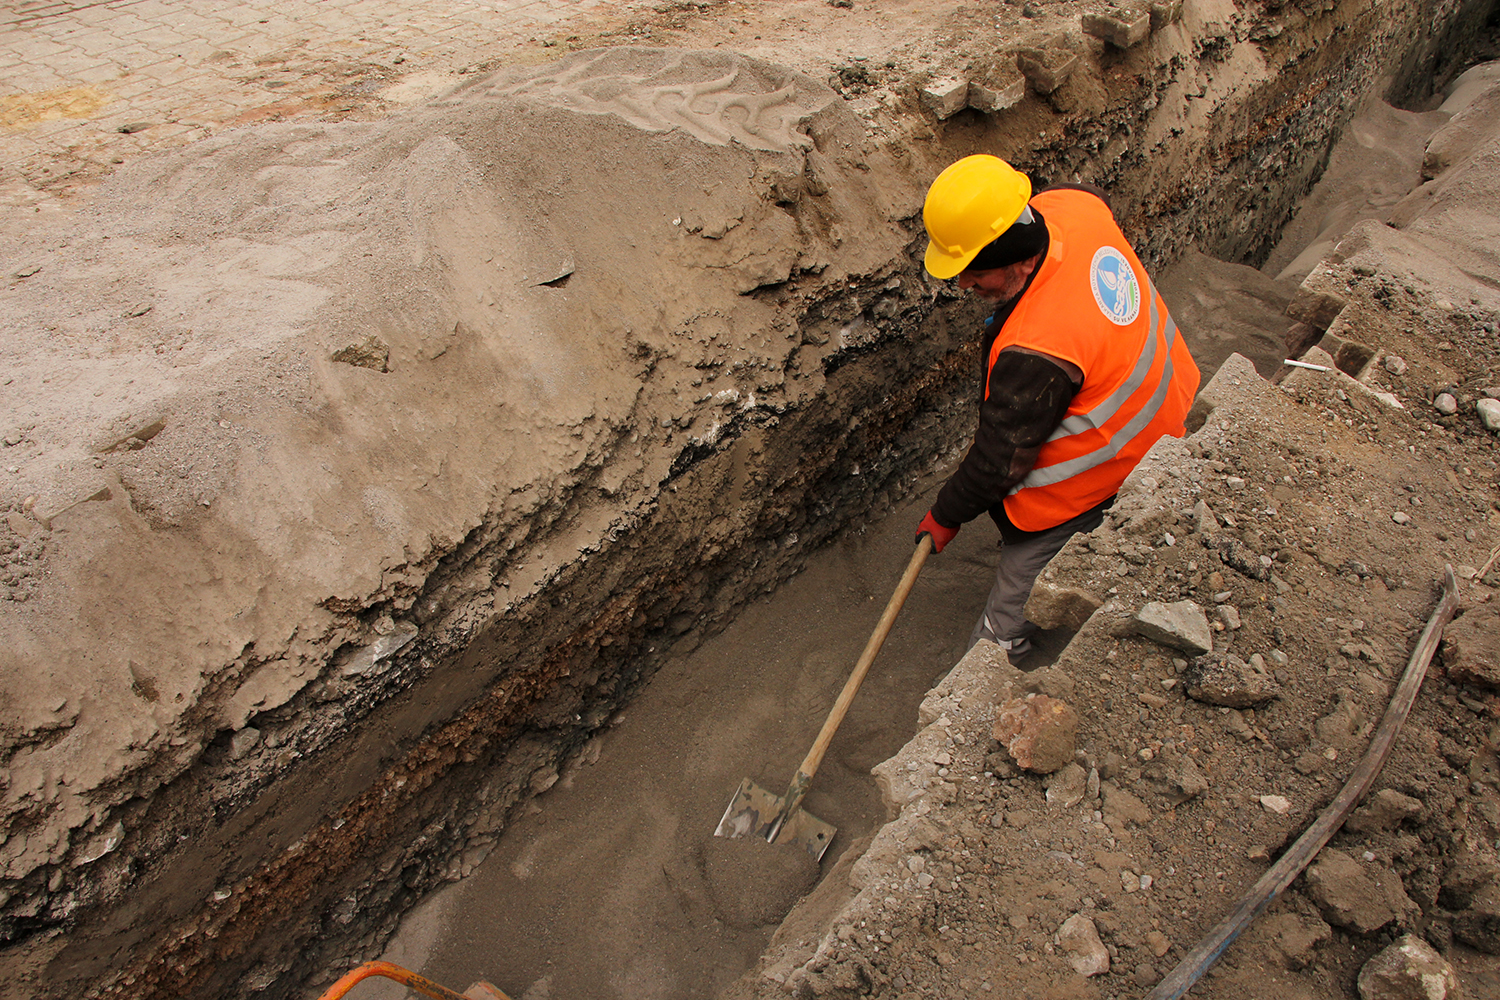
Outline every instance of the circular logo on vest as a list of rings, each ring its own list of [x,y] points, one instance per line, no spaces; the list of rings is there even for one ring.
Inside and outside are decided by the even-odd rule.
[[[1133,323],[1139,314],[1141,303],[1141,287],[1136,275],[1121,251],[1109,246],[1103,246],[1094,254],[1090,270],[1090,282],[1096,304],[1107,319],[1116,324],[1124,326]]]

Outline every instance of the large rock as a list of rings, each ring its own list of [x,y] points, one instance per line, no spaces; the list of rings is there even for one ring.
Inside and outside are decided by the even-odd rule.
[[[1493,605],[1483,605],[1470,610],[1447,625],[1443,634],[1443,658],[1449,677],[1459,683],[1500,689],[1500,608]]]
[[[1091,919],[1084,915],[1075,913],[1062,924],[1056,935],[1056,944],[1063,952],[1069,963],[1079,975],[1090,977],[1108,972],[1110,967],[1109,952],[1100,939],[1096,926]]]
[[[1235,708],[1255,707],[1269,701],[1279,693],[1279,688],[1271,676],[1256,669],[1238,657],[1227,653],[1208,653],[1195,659],[1185,675],[1186,691],[1189,697],[1204,703]]]
[[[1274,952],[1279,954],[1286,967],[1295,970],[1306,968],[1315,960],[1319,946],[1332,939],[1332,930],[1329,924],[1315,915],[1295,912],[1288,912],[1273,915],[1265,919],[1261,933],[1265,936]]]
[[[1361,1000],[1451,1000],[1459,995],[1460,985],[1452,966],[1426,942],[1408,933],[1370,959],[1358,974],[1357,985]]]
[[[993,732],[1019,767],[1038,773],[1049,774],[1072,762],[1076,748],[1077,714],[1067,703],[1045,695],[1027,695],[1003,702],[997,710]]]
[[[1390,870],[1374,865],[1362,865],[1352,857],[1335,850],[1324,850],[1315,863],[1309,867],[1305,876],[1308,895],[1331,924],[1369,935],[1394,922],[1404,926],[1418,909],[1405,893],[1398,876]]]
[[[1151,602],[1143,606],[1132,621],[1132,628],[1139,634],[1154,641],[1185,651],[1195,656],[1209,652],[1212,648],[1212,633],[1206,615],[1200,606],[1190,600],[1171,603]]]
[[[1486,398],[1476,401],[1476,410],[1484,426],[1492,432],[1500,433],[1500,400]]]
[[[1038,579],[1034,585],[1024,610],[1027,619],[1046,629],[1064,628],[1078,630],[1102,604],[1102,600],[1096,595],[1079,587]]]

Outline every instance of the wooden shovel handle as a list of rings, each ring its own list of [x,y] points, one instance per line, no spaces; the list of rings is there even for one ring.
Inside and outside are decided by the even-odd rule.
[[[932,538],[925,533],[918,542],[904,573],[865,648],[833,706],[817,737],[794,778],[783,808],[783,815],[789,815],[797,808],[810,780],[817,770],[832,739],[840,725],[911,590],[921,569],[932,549]]]

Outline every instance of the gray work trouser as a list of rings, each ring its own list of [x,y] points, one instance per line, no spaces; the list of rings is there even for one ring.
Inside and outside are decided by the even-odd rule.
[[[970,649],[981,639],[988,639],[1008,650],[1011,661],[1019,660],[1031,649],[1030,638],[1040,627],[1024,618],[1024,606],[1029,597],[1035,579],[1074,533],[1091,531],[1102,525],[1104,509],[1096,507],[1053,528],[1038,532],[1017,532],[1011,541],[1003,542],[995,579],[984,610],[972,633],[968,644]]]

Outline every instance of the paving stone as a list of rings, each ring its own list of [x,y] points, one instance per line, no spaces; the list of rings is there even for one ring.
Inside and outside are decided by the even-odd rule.
[[[1288,316],[1318,330],[1326,331],[1348,304],[1348,300],[1338,293],[1319,286],[1317,275],[1310,275],[1298,289],[1286,310]]]
[[[1051,48],[1036,49],[1028,48],[1017,52],[1017,66],[1037,94],[1050,94],[1065,82],[1080,63],[1077,53],[1063,49]]]
[[[1152,15],[1149,9],[1120,9],[1114,14],[1094,13],[1084,13],[1081,18],[1082,29],[1087,34],[1099,38],[1120,49],[1128,49],[1144,41],[1150,35]]]
[[[343,80],[324,77],[330,67],[373,60],[389,67],[395,54],[407,54],[402,72],[452,72],[526,45],[544,33],[560,33],[565,23],[632,6],[624,0],[503,0],[487,3],[434,0],[382,3],[365,0],[320,0],[316,19],[294,17],[272,0],[223,0],[211,6],[133,0],[127,4],[58,4],[35,23],[47,30],[0,28],[0,70],[12,95],[33,95],[87,84],[109,92],[111,125],[91,116],[46,129],[0,131],[0,159],[16,166],[21,179],[0,189],[0,204],[27,205],[56,200],[56,195],[26,182],[29,161],[76,157],[78,146],[96,149],[102,162],[175,146],[204,134],[150,130],[141,143],[121,134],[100,134],[121,123],[144,120],[196,122],[211,132],[230,123],[242,112],[291,99],[293,115],[298,95],[245,81],[246,69],[259,59],[284,60],[289,71],[315,85],[340,86]]]
[[[1013,106],[1024,98],[1026,89],[1026,78],[1018,72],[1010,79],[997,82],[991,79],[970,81],[967,94],[968,106],[984,113],[994,113]]]
[[[934,80],[921,88],[920,93],[921,104],[941,120],[947,119],[968,105],[969,81],[949,77]]]
[[[1153,0],[1150,6],[1150,25],[1152,32],[1157,31],[1170,24],[1181,20],[1184,7],[1184,0]]]

